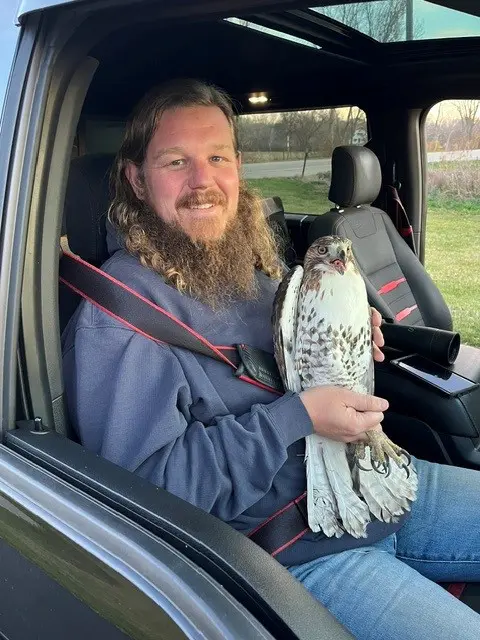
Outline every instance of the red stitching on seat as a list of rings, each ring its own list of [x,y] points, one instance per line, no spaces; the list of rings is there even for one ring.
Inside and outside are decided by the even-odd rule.
[[[402,276],[402,278],[389,282],[382,286],[377,292],[381,295],[388,293],[398,287],[401,283],[406,282],[406,278]]]
[[[414,310],[418,308],[416,304],[414,305],[406,308],[396,314],[395,319],[395,320],[400,321],[411,314]]]

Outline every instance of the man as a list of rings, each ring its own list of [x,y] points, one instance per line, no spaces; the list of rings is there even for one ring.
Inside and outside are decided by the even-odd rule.
[[[85,446],[220,518],[246,534],[305,490],[304,438],[313,432],[346,442],[361,440],[366,429],[379,428],[387,402],[334,387],[313,388],[298,394],[289,392],[281,397],[238,380],[222,364],[193,352],[155,343],[128,329],[85,301],[74,316],[63,337],[65,380],[71,418]],[[138,106],[130,122],[113,173],[115,197],[110,210],[112,256],[103,267],[105,271],[158,304],[215,344],[229,345],[241,342],[272,352],[271,316],[273,297],[283,270],[257,198],[239,182],[240,160],[233,110],[226,94],[197,81],[178,81],[152,91]],[[420,488],[411,516],[391,526],[377,521],[368,526],[368,539],[355,540],[346,534],[335,540],[308,533],[276,557],[360,639],[479,639],[480,617],[431,581],[480,580],[480,473],[417,461]],[[377,346],[382,346],[378,314],[374,314],[376,359],[382,359]]]

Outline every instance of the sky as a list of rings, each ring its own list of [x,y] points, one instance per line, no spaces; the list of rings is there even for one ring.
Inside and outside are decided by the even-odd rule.
[[[421,38],[426,39],[448,37],[471,36],[480,36],[480,17],[471,15],[435,4],[427,0],[411,0],[413,9],[414,24],[421,23],[423,29]],[[373,9],[385,7],[385,3],[391,2],[391,0],[370,0]],[[322,14],[322,7],[317,8]],[[405,30],[402,36],[405,37]]]
[[[464,36],[480,36],[480,18],[457,11],[438,6],[425,0],[414,0],[414,20],[418,19],[423,22],[424,32],[423,38],[453,37]]]

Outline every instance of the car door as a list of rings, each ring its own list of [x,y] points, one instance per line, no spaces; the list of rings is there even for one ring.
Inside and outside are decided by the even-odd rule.
[[[88,637],[115,640],[138,638],[272,638],[252,616],[244,610],[205,573],[161,540],[112,510],[15,453],[1,445],[0,450],[0,560],[2,568],[0,630],[6,638],[57,638],[82,639]]]
[[[59,193],[44,192],[40,175],[43,166],[61,162],[60,141],[69,131],[59,131],[54,142],[43,132],[60,127],[64,113],[54,100],[64,89],[51,72],[69,32],[75,29],[74,3],[23,1],[16,21],[13,9],[0,8],[0,22],[4,31],[0,43],[0,102],[3,106],[0,130],[0,179],[1,224],[0,269],[0,407],[1,427],[0,460],[0,634],[7,639],[146,638],[239,638],[331,638],[340,640],[351,636],[280,565],[249,540],[220,521],[89,452],[53,428],[62,409],[55,392],[57,382],[47,360],[59,354],[56,339],[47,339],[48,320],[56,300],[48,296],[42,280],[48,254],[54,267],[59,223],[46,214]],[[93,63],[88,59],[75,78],[89,74]],[[78,99],[78,82],[65,101]]]

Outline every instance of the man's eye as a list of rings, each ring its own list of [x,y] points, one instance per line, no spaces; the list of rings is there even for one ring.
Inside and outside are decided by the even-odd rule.
[[[185,161],[182,159],[175,159],[168,164],[171,166],[178,167],[183,165]]]
[[[217,155],[211,157],[211,160],[216,163],[219,163],[225,160],[225,158]]]

